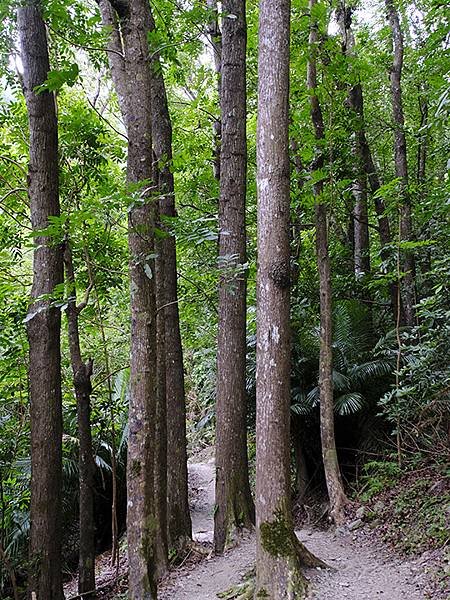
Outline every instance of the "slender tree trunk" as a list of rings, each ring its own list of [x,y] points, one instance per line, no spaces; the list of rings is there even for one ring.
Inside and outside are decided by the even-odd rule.
[[[403,65],[403,37],[398,14],[393,0],[385,0],[386,7],[393,40],[393,62],[390,72],[394,134],[395,167],[396,175],[400,182],[401,201],[400,210],[400,239],[405,242],[412,241],[412,230],[411,201],[409,189],[406,136],[405,137],[401,81]],[[415,260],[413,252],[405,249],[402,253],[402,269],[404,273],[401,285],[406,325],[412,326],[416,322],[414,306],[416,302],[415,281]]]
[[[294,532],[291,508],[290,461],[290,268],[290,178],[288,128],[290,0],[260,0],[259,27],[257,156],[258,222],[257,325],[257,428],[256,523],[257,529],[256,598],[265,597],[275,600],[290,600],[304,598],[306,583],[301,571],[301,562],[316,561],[298,541]]]
[[[293,419],[294,429],[292,433],[294,454],[295,458],[296,480],[296,484],[297,502],[303,503],[309,482],[308,471],[305,456],[304,447],[302,442],[303,428],[300,418]]]
[[[78,435],[79,441],[79,553],[78,592],[86,597],[91,597],[87,593],[95,589],[95,538],[94,503],[94,484],[95,466],[93,455],[90,413],[90,398],[92,390],[91,379],[93,367],[92,359],[83,363],[81,351],[79,333],[79,315],[87,303],[87,299],[77,306],[76,299],[76,287],[70,243],[66,241],[64,260],[69,299],[66,311],[67,318],[69,349],[77,408]]]
[[[369,230],[367,200],[367,175],[364,167],[363,150],[363,103],[362,88],[359,82],[349,88],[348,101],[354,123],[354,155],[355,159],[354,166],[354,175],[353,194],[355,199],[354,216],[354,262],[355,276],[358,278],[367,274],[370,270]],[[344,56],[351,57],[354,52],[354,37],[351,28],[351,18],[352,8],[341,5],[337,12],[337,18],[341,31]]]
[[[61,317],[59,308],[53,305],[52,296],[63,281],[63,257],[61,244],[45,235],[38,235],[35,239],[33,262],[33,284],[31,293],[32,303],[28,311],[27,324],[30,357],[29,372],[31,408],[31,513],[29,581],[29,594],[45,600],[61,600],[63,596],[61,573],[61,495],[62,473],[62,412],[60,338]],[[48,91],[36,92],[36,87],[44,83],[50,70],[46,32],[38,2],[30,1],[22,4],[17,13],[23,70],[23,82],[29,121],[30,143],[28,186],[32,227],[37,232],[48,227],[50,218],[60,216],[58,185],[58,142],[57,121],[54,95]]]
[[[222,123],[221,166],[219,217],[219,311],[217,367],[216,432],[216,501],[214,539],[216,552],[221,553],[227,545],[232,542],[236,532],[244,528],[250,529],[254,521],[254,508],[249,483],[246,426],[246,239],[245,211],[247,159],[246,136],[246,29],[245,0],[225,0],[222,5],[225,14],[234,14],[234,19],[224,17],[222,32],[222,59],[221,104]]]
[[[381,186],[377,171],[375,166],[367,139],[363,130],[362,141],[362,151],[365,169],[374,201],[375,210],[377,215],[379,236],[381,249],[381,257],[384,261],[388,261],[390,254],[389,247],[392,243],[392,235],[389,220],[385,212],[385,207],[383,199],[376,194]],[[397,281],[392,281],[389,285],[389,295],[393,318],[396,322],[399,309],[398,302],[399,298]],[[405,322],[402,303],[400,298],[400,313],[401,323]]]
[[[217,0],[206,0],[207,7],[211,14],[210,20],[207,27],[207,31],[213,52],[214,65],[217,81],[217,85],[219,100],[221,96],[221,82],[222,60],[222,33],[220,29],[218,17]],[[213,170],[215,179],[220,181],[220,161],[222,126],[220,113],[218,117],[213,124]]]
[[[154,460],[156,511],[156,525],[157,529],[156,542],[158,580],[168,569],[167,503],[167,457],[168,453],[167,436],[166,372],[166,336],[165,332],[166,314],[166,296],[164,250],[164,239],[159,239],[156,243],[157,256],[156,261],[157,324],[157,402],[155,423],[156,427],[156,447],[154,455]],[[156,180],[156,168],[154,174]]]
[[[129,570],[129,597],[133,600],[148,600],[156,598],[157,561],[156,540],[158,530],[155,491],[154,457],[157,450],[156,438],[157,392],[156,310],[154,226],[156,222],[157,206],[153,196],[152,108],[151,104],[152,90],[151,66],[149,56],[148,35],[153,27],[149,4],[146,0],[98,0],[103,22],[112,25],[110,48],[117,51],[110,53],[110,66],[127,132],[128,140],[127,183],[133,186],[140,186],[140,200],[131,206],[128,215],[130,262],[131,317],[131,346],[129,428],[127,470],[127,527]]]
[[[167,514],[169,543],[176,548],[191,538],[192,529],[188,498],[187,446],[186,437],[186,414],[183,357],[180,329],[177,284],[177,266],[175,236],[168,235],[161,240],[160,251],[164,263],[165,303],[165,357],[166,407],[169,417],[167,421],[167,446],[170,450],[167,454]],[[158,179],[160,215],[162,219],[161,228],[165,230],[164,217],[172,218],[176,217],[173,173],[171,169],[172,157],[172,127],[168,107],[166,90],[158,55],[155,56],[152,81],[152,121],[153,145],[158,163]]]
[[[382,259],[386,262],[389,258],[389,247],[392,242],[389,220],[386,214],[383,199],[376,194],[381,186],[367,139],[365,129],[363,92],[361,84],[356,84],[349,92],[349,103],[355,115],[356,121],[356,133],[357,138],[355,148],[358,159],[358,168],[365,173],[373,196],[375,210],[377,217]],[[337,12],[337,19],[340,27],[343,40],[343,49],[345,54],[352,54],[355,42],[352,27],[352,16],[353,8],[341,4]],[[388,285],[393,318],[397,319],[398,309],[397,305],[398,297],[398,282],[392,282]],[[363,241],[355,243],[355,256],[356,258],[356,247],[362,247],[366,238],[368,243],[368,227],[367,232],[363,232]],[[362,208],[363,212],[362,221],[367,210],[367,201]],[[370,261],[368,261],[362,269],[370,267]],[[355,267],[357,262],[355,258]]]
[[[320,420],[322,451],[326,482],[330,503],[330,515],[336,523],[342,522],[344,518],[343,510],[347,500],[343,486],[336,448],[334,426],[334,413],[332,349],[332,298],[330,261],[328,249],[328,233],[326,205],[323,201],[323,181],[319,181],[314,185],[316,226],[316,247],[320,286],[320,347],[319,370],[320,408]],[[316,62],[318,35],[318,25],[312,19],[309,36],[310,54],[308,63],[307,84],[310,91],[311,116],[317,141],[323,140],[325,135],[323,118],[320,104],[316,92],[317,85]],[[313,169],[322,169],[324,164],[323,154],[318,147],[318,154]],[[313,15],[317,0],[309,0],[310,14]]]
[[[109,0],[96,0],[99,7],[103,26],[108,28],[109,32],[108,49],[108,58],[111,75],[119,102],[119,106],[124,122],[126,128],[127,125],[127,111],[126,106],[127,96],[124,54],[121,36],[118,16]],[[112,398],[112,388],[110,375],[109,377],[107,378],[110,407],[112,443],[111,442],[112,492],[111,519],[112,540],[111,557],[111,565],[117,565],[119,558],[118,535],[117,502],[117,468],[115,434],[114,412]],[[101,327],[102,337],[105,337],[101,316],[100,306],[97,301],[98,314]],[[105,343],[105,359],[108,373],[109,376],[108,356]]]

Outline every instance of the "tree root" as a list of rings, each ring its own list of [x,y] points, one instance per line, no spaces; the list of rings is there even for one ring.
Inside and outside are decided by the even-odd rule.
[[[305,567],[312,568],[321,567],[319,568],[334,569],[323,561],[317,557],[311,552],[298,540],[297,536],[295,536],[296,541],[295,545],[295,549],[300,562],[300,565]]]

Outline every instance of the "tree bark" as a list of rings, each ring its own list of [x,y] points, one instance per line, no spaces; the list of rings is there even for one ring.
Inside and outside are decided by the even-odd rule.
[[[67,240],[64,253],[64,260],[69,298],[66,311],[67,319],[69,348],[75,395],[77,404],[77,416],[79,447],[79,551],[78,592],[87,598],[92,597],[91,591],[95,589],[95,538],[94,503],[94,486],[95,466],[93,455],[90,413],[91,413],[90,400],[92,390],[91,379],[93,367],[93,363],[91,359],[85,363],[82,359],[79,332],[79,315],[86,304],[84,302],[77,306],[76,293],[76,285],[70,244]]]
[[[392,242],[389,220],[386,214],[383,200],[377,193],[381,186],[377,171],[373,160],[369,144],[366,136],[364,114],[364,98],[361,84],[356,84],[349,93],[349,103],[355,114],[357,127],[355,133],[357,137],[356,149],[358,156],[358,164],[365,174],[373,197],[375,210],[377,217],[382,259],[388,261],[390,252],[389,247]],[[337,13],[337,18],[341,31],[344,53],[349,54],[354,46],[354,36],[352,30],[352,16],[353,8],[341,4]],[[393,318],[397,319],[398,309],[398,285],[396,281],[389,283],[389,294]],[[370,262],[366,266],[370,266]]]
[[[217,367],[216,426],[216,480],[214,540],[216,552],[221,553],[228,544],[232,543],[235,533],[243,529],[251,529],[254,521],[254,509],[249,482],[246,425],[246,232],[245,215],[247,159],[246,130],[246,27],[245,0],[225,0],[222,5],[224,16],[222,30],[222,70],[221,93],[222,137],[220,160],[219,243],[219,309]],[[227,14],[232,14],[235,18],[228,18]]]
[[[406,138],[405,133],[401,81],[403,65],[403,37],[398,14],[393,0],[385,0],[387,12],[392,34],[393,48],[393,62],[390,73],[392,104],[392,112],[394,128],[394,145],[396,177],[400,180],[401,203],[400,208],[400,240],[404,242],[412,241],[412,230],[411,201],[409,190]],[[412,250],[403,250],[402,254],[402,270],[404,274],[401,282],[402,296],[406,324],[412,327],[416,322],[415,311],[414,307],[416,303],[415,278],[415,258]]]
[[[217,85],[219,100],[221,96],[221,83],[222,61],[222,33],[219,24],[218,15],[217,0],[206,0],[207,7],[211,14],[211,17],[207,27],[207,33],[209,37],[213,53],[214,66],[217,80]],[[220,181],[220,168],[221,158],[220,160],[221,146],[222,126],[220,113],[213,125],[213,172],[216,180]]]
[[[155,422],[156,426],[156,447],[154,455],[154,471],[155,477],[154,484],[156,503],[156,521],[157,531],[156,540],[157,574],[158,581],[168,569],[167,503],[167,468],[168,454],[167,433],[168,429],[166,395],[166,336],[165,332],[166,314],[166,295],[164,249],[164,239],[159,239],[156,243],[157,256],[156,261],[157,327],[157,401]],[[159,187],[159,172],[155,168],[154,175]]]
[[[257,408],[256,425],[257,447],[256,500],[257,553],[255,597],[267,597],[273,600],[290,600],[304,598],[306,583],[301,571],[301,563],[315,560],[298,541],[294,532],[291,508],[290,462],[290,275],[290,178],[288,128],[290,5],[289,0],[260,0],[259,25],[257,157],[258,225],[257,325],[257,367],[256,388]]]
[[[129,598],[135,600],[150,600],[156,598],[157,563],[156,540],[158,530],[155,491],[154,459],[156,450],[157,378],[156,281],[154,231],[158,208],[153,195],[152,108],[151,104],[152,90],[151,64],[149,55],[148,38],[152,23],[149,4],[146,0],[113,0],[110,4],[104,0],[98,0],[104,24],[113,24],[110,45],[120,47],[119,54],[111,53],[110,66],[128,136],[127,183],[139,190],[139,199],[131,205],[128,215],[128,236],[130,255],[131,338],[129,425],[127,471],[127,527],[129,570]]]
[[[367,177],[364,166],[363,151],[363,104],[362,87],[359,82],[349,88],[348,103],[352,114],[354,125],[354,156],[355,154],[353,193],[355,201],[354,214],[354,266],[356,279],[370,272],[370,257],[367,197]],[[353,8],[341,5],[337,11],[337,20],[341,30],[343,52],[346,57],[351,57],[354,52],[354,37],[351,28],[351,16]]]
[[[63,596],[61,573],[61,496],[62,474],[62,413],[60,335],[61,318],[59,308],[53,305],[53,296],[63,281],[63,259],[61,243],[47,235],[36,235],[33,257],[33,281],[30,306],[27,318],[27,329],[30,357],[29,363],[31,436],[31,522],[29,556],[29,595],[48,600],[61,600]],[[23,69],[23,82],[29,122],[30,139],[28,185],[31,221],[34,233],[49,227],[49,218],[60,216],[58,181],[58,142],[57,121],[54,95],[46,90],[38,93],[34,89],[46,81],[50,69],[45,25],[42,18],[39,3],[30,0],[18,8],[17,14]]]
[[[182,545],[191,538],[192,529],[188,498],[188,485],[185,393],[182,343],[181,342],[177,284],[177,269],[176,244],[174,236],[168,235],[161,240],[160,251],[164,263],[165,303],[165,367],[166,389],[166,409],[169,416],[167,423],[167,446],[170,450],[167,455],[167,514],[169,543],[174,547]],[[160,226],[167,234],[164,217],[174,218],[176,214],[174,188],[174,179],[171,167],[172,161],[172,126],[168,108],[167,95],[158,54],[154,60],[152,83],[152,116],[153,146],[158,164],[158,176],[159,206],[162,222]]]
[[[332,304],[331,273],[328,242],[327,210],[323,198],[323,179],[314,184],[316,228],[316,249],[319,273],[320,291],[320,347],[319,370],[320,408],[320,421],[322,452],[326,482],[330,503],[330,515],[335,523],[341,523],[344,518],[343,510],[347,500],[343,486],[336,448],[334,426],[334,409],[332,349]],[[316,60],[318,37],[318,27],[316,22],[312,19],[310,29],[309,40],[310,52],[307,73],[307,84],[310,94],[311,116],[317,142],[323,140],[325,136],[324,124],[321,107],[316,92],[317,85]],[[313,169],[323,169],[324,159],[322,151],[319,146],[316,150],[317,155]],[[318,0],[308,0],[311,16]]]

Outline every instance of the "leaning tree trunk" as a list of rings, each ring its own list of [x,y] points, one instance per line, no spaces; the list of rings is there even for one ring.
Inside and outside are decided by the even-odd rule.
[[[78,592],[87,598],[91,597],[89,593],[95,589],[95,532],[94,509],[94,485],[95,467],[93,453],[90,414],[91,412],[90,401],[92,389],[91,380],[93,368],[93,363],[91,359],[85,363],[82,359],[79,332],[79,315],[87,304],[89,287],[84,301],[77,306],[76,293],[76,286],[70,242],[66,241],[64,257],[68,295],[68,303],[66,311],[67,319],[69,348],[75,394],[77,405],[77,416],[79,447],[79,557],[78,580]]]
[[[191,538],[192,529],[188,498],[187,446],[186,435],[186,414],[183,357],[180,329],[177,283],[177,266],[175,236],[168,235],[161,240],[160,250],[164,264],[165,362],[166,395],[167,425],[167,512],[169,542],[174,548],[182,545]],[[166,230],[165,217],[174,218],[176,214],[174,188],[174,179],[171,167],[172,159],[172,125],[169,113],[166,90],[158,54],[154,59],[152,83],[152,132],[154,152],[158,161],[158,185],[161,228]]]
[[[336,448],[334,425],[334,413],[332,349],[332,298],[330,261],[328,249],[328,234],[326,205],[323,201],[323,181],[321,180],[314,185],[316,226],[316,249],[319,273],[320,291],[320,347],[319,370],[320,410],[320,421],[322,452],[326,481],[330,504],[330,515],[337,524],[344,520],[343,510],[347,500],[343,486]],[[317,84],[316,61],[318,34],[318,25],[312,18],[309,37],[310,52],[307,73],[307,84],[310,94],[311,115],[316,139],[318,143],[325,138],[324,124],[321,108],[316,92]],[[317,156],[313,169],[322,169],[324,165],[323,152],[317,147]],[[309,0],[310,14],[313,15],[317,0]]]
[[[300,599],[305,596],[306,583],[301,571],[302,561],[316,561],[298,541],[294,532],[291,508],[290,461],[290,184],[288,128],[290,0],[260,0],[259,31],[257,159],[258,224],[257,325],[257,415],[256,419],[257,453],[256,501],[257,551],[255,597],[276,600]]]
[[[129,568],[129,597],[134,600],[146,600],[156,598],[156,538],[157,532],[154,481],[154,456],[157,451],[155,422],[157,405],[156,309],[154,231],[156,220],[156,203],[153,197],[152,109],[151,105],[152,83],[148,38],[152,23],[149,4],[146,0],[98,0],[103,22],[112,25],[110,48],[115,50],[110,57],[110,66],[128,136],[127,182],[135,190],[139,187],[139,200],[131,205],[128,215],[128,232],[130,258],[131,324],[131,341],[129,427],[127,469],[127,529]]]
[[[385,0],[386,7],[393,40],[393,62],[390,73],[392,104],[392,111],[394,132],[395,173],[400,182],[401,201],[400,210],[400,241],[405,242],[412,241],[412,231],[411,200],[409,190],[406,137],[405,135],[401,80],[403,65],[403,37],[398,14],[393,0]],[[401,286],[406,325],[411,326],[416,323],[415,310],[416,299],[415,284],[415,258],[412,250],[405,250],[401,252],[402,258],[402,269],[404,273]]]
[[[232,541],[237,531],[251,528],[254,521],[254,510],[249,481],[246,426],[246,239],[245,216],[247,157],[246,138],[246,29],[245,0],[225,0],[222,5],[225,14],[233,14],[235,18],[224,18],[222,30],[222,69],[221,92],[222,138],[220,157],[219,246],[219,309],[217,367],[216,428],[216,476],[214,534],[215,551],[219,553]]]
[[[60,337],[61,315],[59,308],[54,305],[53,297],[63,280],[63,257],[61,243],[47,235],[38,234],[34,240],[32,302],[28,312],[27,320],[30,360],[29,364],[31,437],[31,478],[29,594],[39,599],[61,600],[63,596],[61,573],[61,496],[62,474],[62,411]],[[45,25],[38,2],[29,1],[22,4],[17,13],[23,70],[23,82],[29,121],[30,139],[28,186],[32,231],[38,232],[49,227],[49,218],[57,218],[60,214],[58,186],[58,140],[55,98],[50,91],[37,92],[36,87],[45,83],[50,69]]]

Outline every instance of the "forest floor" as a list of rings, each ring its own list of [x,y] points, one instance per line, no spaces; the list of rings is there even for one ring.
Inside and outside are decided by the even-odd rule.
[[[388,548],[343,528],[338,532],[332,530],[304,529],[297,532],[299,539],[333,569],[308,569],[305,574],[310,583],[308,598],[320,600],[423,600],[428,597],[427,591],[428,575],[420,559],[404,559],[390,554]],[[217,595],[238,585],[255,564],[255,538],[252,533],[240,540],[239,544],[221,556],[214,556],[212,551],[204,560],[175,569],[161,585],[159,596],[160,600],[217,600]],[[214,462],[212,453],[206,449],[201,455],[197,455],[189,465],[194,540],[204,543],[212,543],[213,531],[214,488]]]
[[[314,553],[329,565],[330,569],[306,569],[305,575],[309,583],[308,600],[447,600],[450,596],[450,590],[442,585],[442,580],[436,577],[437,567],[441,562],[443,550],[434,552],[428,551],[416,556],[405,558],[380,541],[379,536],[367,525],[352,531],[352,523],[348,526],[335,529],[322,529],[306,526],[296,532],[300,540]],[[173,568],[159,585],[158,600],[217,600],[221,597],[231,600],[237,587],[247,578],[255,564],[255,534],[250,533],[240,539],[236,545],[220,557],[213,554],[213,523],[215,475],[214,452],[212,448],[207,448],[189,460],[190,499],[194,544],[180,566]],[[97,557],[96,565],[98,592],[97,597],[106,600],[121,600],[127,597],[127,567],[126,546],[121,544],[119,571],[109,565],[109,552]],[[76,576],[65,587],[66,598],[76,598]]]

